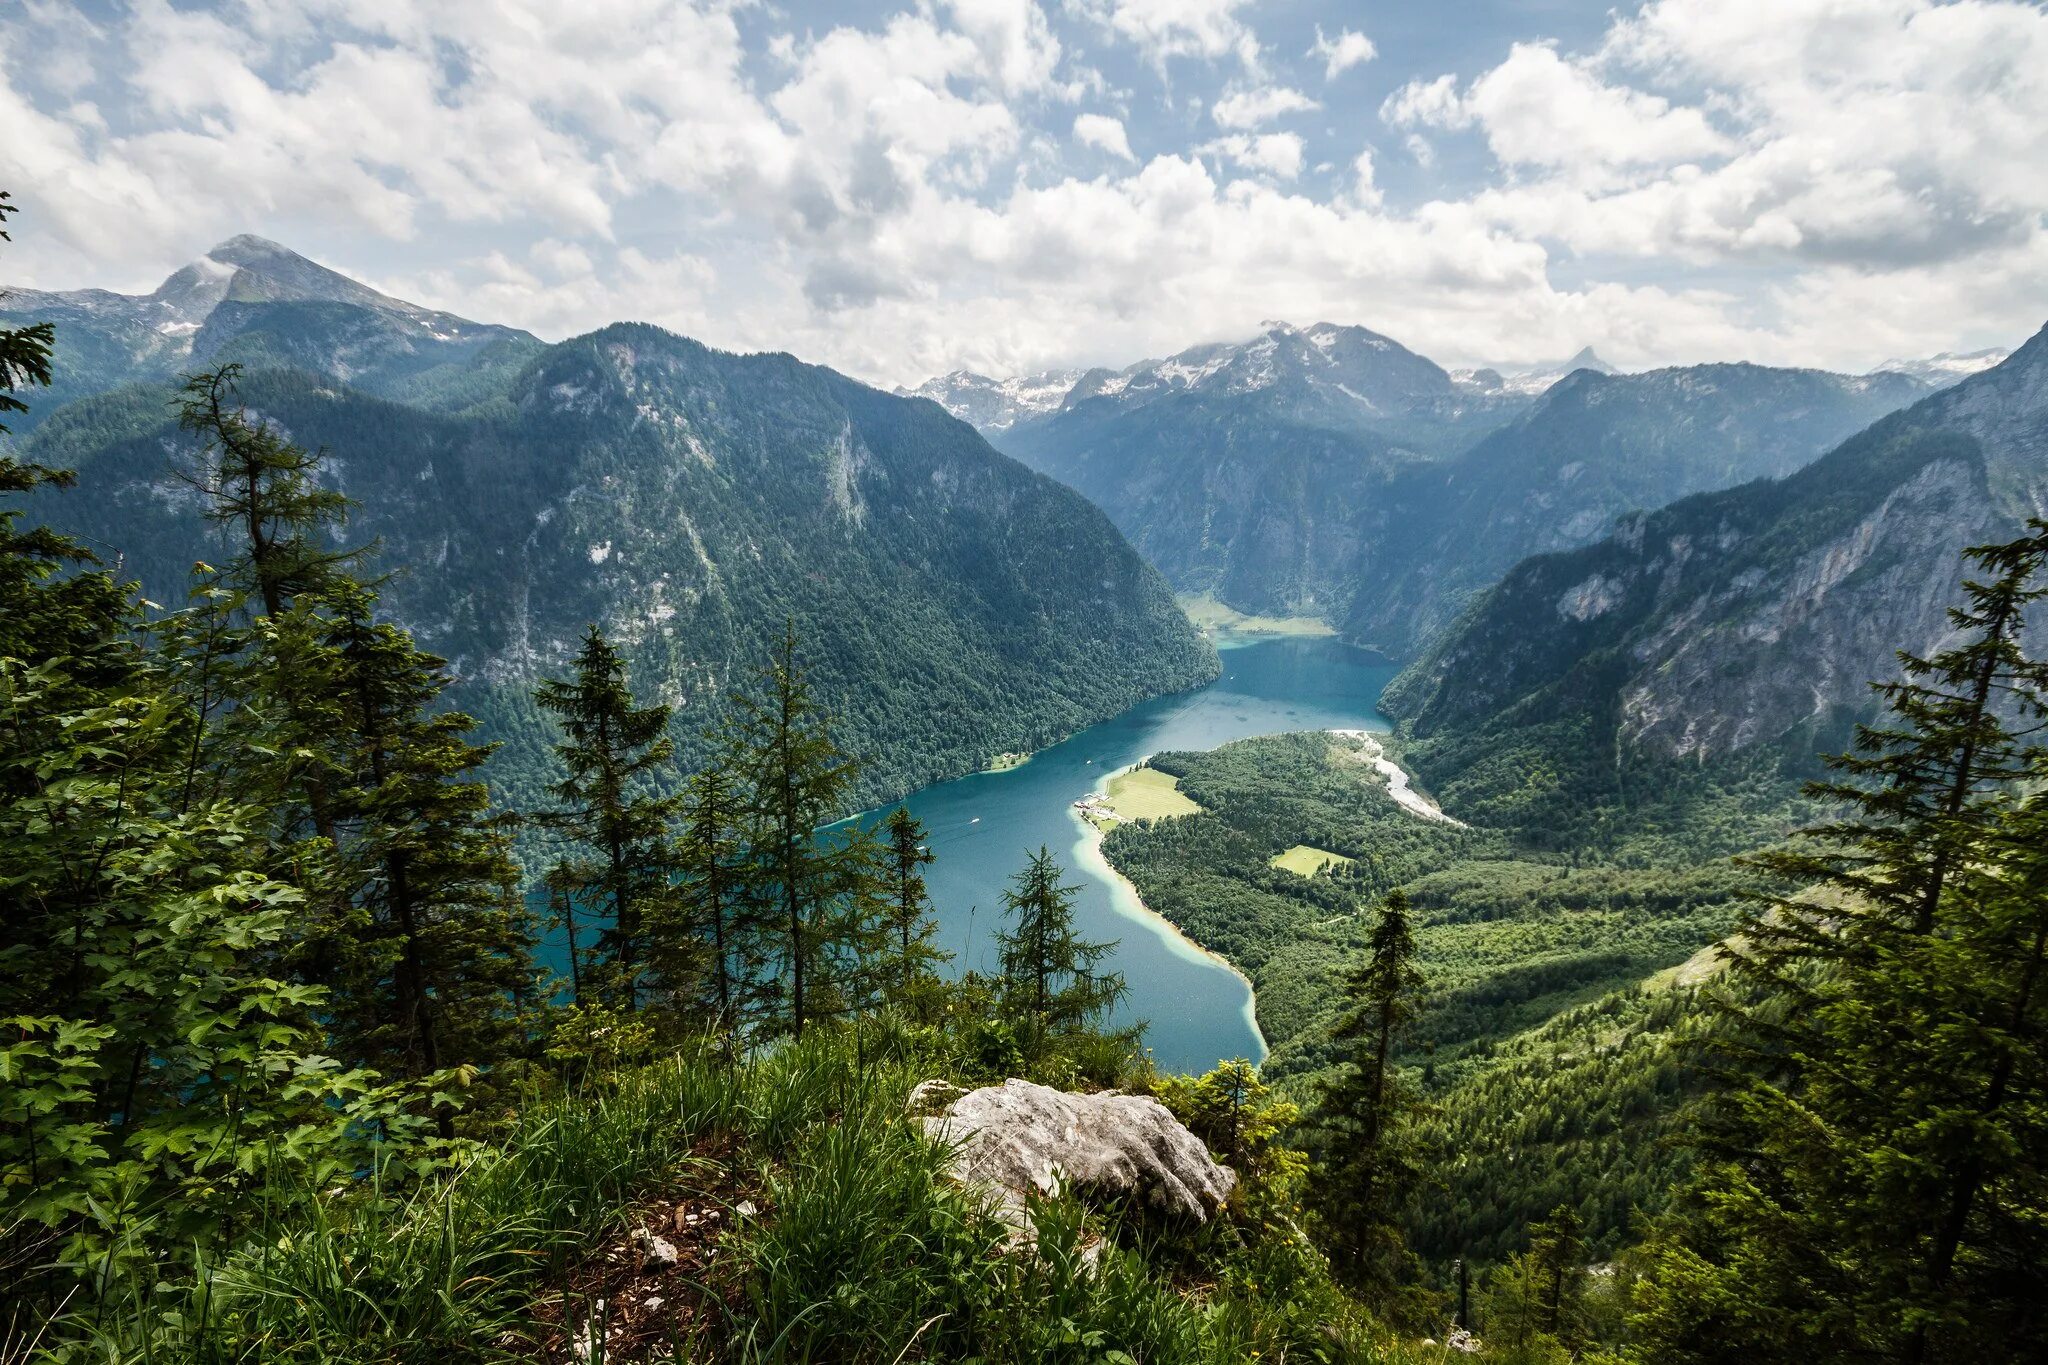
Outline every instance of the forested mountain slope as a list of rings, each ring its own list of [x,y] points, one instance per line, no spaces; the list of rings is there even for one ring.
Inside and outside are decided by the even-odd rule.
[[[1794,475],[1694,497],[1625,521],[1614,535],[1582,550],[1535,557],[1520,564],[1429,652],[1395,681],[1382,702],[1420,741],[1414,752],[1427,777],[1442,786],[1489,763],[1524,764],[1531,783],[1519,799],[1537,802],[1601,768],[1619,777],[1626,755],[1700,763],[1840,746],[1848,720],[1870,712],[1868,680],[1896,674],[1896,649],[1930,654],[1951,630],[1946,610],[1959,594],[1962,548],[2008,536],[2048,508],[2048,331],[1998,365],[1874,424]]]
[[[1213,677],[1216,657],[1175,607],[1166,584],[1080,496],[1008,460],[935,406],[890,396],[784,355],[731,356],[648,326],[620,325],[550,348],[528,364],[504,397],[455,416],[384,400],[297,370],[253,373],[243,386],[250,409],[326,455],[340,487],[360,505],[350,535],[379,544],[375,563],[396,572],[385,601],[426,647],[448,656],[462,680],[453,697],[506,746],[494,769],[506,805],[534,804],[552,736],[527,698],[536,679],[563,668],[586,622],[597,621],[628,653],[637,687],[679,707],[686,771],[697,731],[768,656],[768,644],[792,620],[847,748],[869,762],[859,794],[873,800],[980,766],[997,752],[1032,749],[1152,695]],[[37,515],[84,537],[166,604],[181,601],[194,560],[224,560],[178,470],[190,456],[164,388],[130,388],[72,405],[34,434],[30,457],[80,471],[76,490],[43,496]]]
[[[0,326],[51,321],[57,329],[53,385],[15,425],[24,432],[70,399],[130,382],[167,379],[184,371],[229,360],[298,366],[382,395],[457,407],[509,382],[519,365],[543,348],[540,340],[518,329],[475,322],[390,297],[263,238],[246,235],[231,238],[171,275],[149,295],[132,296],[96,289],[56,292],[0,288]]]
[[[1188,815],[1120,824],[1106,835],[1103,850],[1152,908],[1205,946],[1224,953],[1255,982],[1259,1023],[1272,1049],[1261,1074],[1307,1102],[1341,1069],[1347,1050],[1332,1028],[1356,999],[1352,972],[1368,952],[1379,902],[1398,887],[1412,909],[1420,988],[1415,1017],[1398,1044],[1400,1060],[1417,1071],[1437,1178],[1414,1190],[1404,1223],[1408,1245],[1432,1261],[1504,1259],[1533,1224],[1562,1202],[1580,1210],[1588,1239],[1608,1255],[1639,1234],[1685,1161],[1661,1143],[1684,1085],[1670,1037],[1701,1022],[1686,988],[1699,973],[1677,970],[1732,929],[1748,879],[1708,846],[1656,857],[1641,844],[1614,858],[1588,826],[1559,849],[1536,849],[1523,828],[1468,828],[1422,819],[1398,805],[1354,738],[1307,732],[1245,740],[1207,752],[1163,752],[1151,760],[1198,809]],[[1306,844],[1329,862],[1307,876],[1282,855]]]

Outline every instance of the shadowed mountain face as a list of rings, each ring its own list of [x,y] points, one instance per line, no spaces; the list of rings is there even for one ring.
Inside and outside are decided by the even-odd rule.
[[[253,368],[287,365],[327,375],[372,393],[442,407],[459,407],[507,381],[520,365],[543,348],[541,341],[518,329],[479,323],[395,299],[258,236],[243,235],[229,239],[173,274],[149,295],[124,295],[102,290],[51,292],[0,288],[0,320],[53,322],[57,327],[56,383],[18,429],[22,430],[73,398],[231,360]]]
[[[1242,610],[1342,618],[1354,591],[1356,566],[1389,532],[1395,512],[1387,491],[1401,472],[1445,458],[1527,405],[1524,397],[1457,384],[1436,364],[1362,327],[1272,325],[1252,342],[1204,346],[1117,373],[1094,371],[1080,379],[1057,412],[1018,423],[996,438],[1003,449],[1089,495],[1182,592],[1210,592]]]
[[[1927,381],[1890,373],[1859,377],[1746,365],[1709,365],[1620,376],[1588,351],[1563,366],[1504,379],[1490,371],[1456,377],[1386,338],[1357,327],[1272,325],[1252,342],[1198,347],[1167,360],[1083,375],[1055,411],[1009,415],[989,433],[1003,448],[1090,496],[1183,593],[1209,593],[1246,612],[1323,616],[1355,641],[1395,657],[1410,657],[1482,590],[1526,555],[1590,544],[1621,516],[1696,492],[1789,473],[1864,426],[1929,391]],[[935,381],[947,401],[975,409],[958,385]]]
[[[1868,681],[1896,675],[1895,649],[1931,654],[1952,630],[1945,611],[1959,597],[1964,547],[2019,535],[2027,518],[2048,515],[2048,330],[2002,362],[1877,423],[1790,476],[1691,498],[1623,520],[1615,533],[1591,546],[1521,562],[1389,690],[1384,704],[1424,737],[1463,729],[1502,736],[1574,715],[1587,721],[1592,742],[1703,761],[1840,732],[1847,719],[1871,713]]]
[[[1393,533],[1360,562],[1345,632],[1350,638],[1398,657],[1408,657],[1454,620],[1475,595],[1529,555],[1577,548],[1608,534],[1619,517],[1696,493],[1789,474],[1869,423],[1927,393],[1927,385],[1896,373],[1861,377],[1744,365],[1705,365],[1624,375],[1579,370],[1553,385],[1531,409],[1453,460],[1408,472],[1390,491]]]
[[[358,503],[347,538],[377,544],[376,566],[393,572],[383,604],[461,676],[453,698],[504,745],[492,769],[506,805],[541,803],[552,733],[528,700],[534,682],[565,667],[587,622],[598,622],[625,649],[639,691],[677,705],[685,773],[732,688],[749,685],[786,621],[794,623],[842,743],[868,764],[859,795],[872,801],[979,767],[998,752],[1034,749],[1151,696],[1213,678],[1217,656],[1175,607],[1167,584],[1082,497],[991,449],[974,430],[928,403],[892,396],[784,355],[731,356],[652,327],[621,324],[556,346],[389,299],[269,244],[237,238],[142,299],[105,294],[14,296],[8,303],[104,346],[148,333],[155,350],[129,350],[73,387],[243,357],[249,410],[325,456],[324,475]],[[172,384],[132,383],[58,407],[45,399],[23,444],[27,457],[80,471],[77,489],[38,497],[33,513],[91,543],[158,602],[181,602],[192,564],[236,553],[209,529],[179,471],[196,453],[172,420]]]

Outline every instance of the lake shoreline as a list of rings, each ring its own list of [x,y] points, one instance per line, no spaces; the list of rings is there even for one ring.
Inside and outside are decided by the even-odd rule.
[[[1257,1019],[1257,993],[1255,984],[1231,959],[1189,936],[1177,924],[1145,903],[1134,884],[1109,860],[1102,847],[1106,830],[1076,810],[1070,812],[1080,834],[1074,849],[1078,862],[1122,894],[1111,899],[1114,910],[1134,921],[1163,929],[1168,940],[1193,956],[1226,970],[1246,986],[1243,1018],[1258,1047],[1258,1056],[1246,1060],[1262,1065],[1271,1050]],[[1149,754],[1100,777],[1093,794],[1105,797],[1109,784],[1116,778],[1144,766],[1153,756]]]

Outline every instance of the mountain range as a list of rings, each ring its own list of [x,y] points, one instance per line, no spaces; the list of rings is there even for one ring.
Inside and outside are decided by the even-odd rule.
[[[1304,329],[1275,322],[1250,342],[1201,345],[1162,361],[1084,374],[1057,409],[992,434],[1000,448],[1095,500],[1181,593],[1210,593],[1241,611],[1341,619],[1353,594],[1357,562],[1389,532],[1393,510],[1385,491],[1401,472],[1450,456],[1528,405],[1522,395],[1459,384],[1437,364],[1368,329],[1323,323]]]
[[[1450,372],[1384,336],[1356,326],[1271,324],[1249,342],[1202,345],[1165,360],[1083,374],[1054,405],[1058,375],[1011,382],[1002,393],[1021,396],[983,427],[997,446],[1089,495],[1183,594],[1209,594],[1249,614],[1322,617],[1354,641],[1396,658],[1410,658],[1480,591],[1526,555],[1589,544],[1622,516],[1696,492],[1789,473],[1882,415],[1927,394],[1936,381],[1890,370],[1861,377],[1750,365],[1703,365],[1620,375],[1588,349],[1568,361],[1504,375],[1492,370]],[[954,375],[920,389],[972,420],[997,381]],[[1966,363],[1946,356],[1924,366],[1932,374]]]
[[[98,289],[58,292],[0,288],[0,317],[46,321],[56,324],[55,383],[15,428],[21,432],[74,397],[232,361],[252,367],[290,366],[326,374],[364,392],[439,407],[460,406],[510,378],[544,343],[520,329],[476,322],[395,299],[259,236],[233,237],[172,274],[149,295],[126,295]]]
[[[325,475],[358,504],[349,532],[394,573],[384,604],[460,675],[454,698],[504,744],[494,775],[512,805],[537,801],[551,737],[527,695],[538,678],[563,669],[586,622],[597,621],[624,647],[640,690],[677,706],[686,762],[731,688],[748,685],[786,620],[794,623],[843,744],[867,762],[859,796],[872,801],[978,767],[1000,752],[1033,749],[1157,693],[1199,684],[1217,672],[1216,654],[1175,607],[1167,584],[1081,496],[1014,462],[936,406],[889,395],[785,355],[728,355],[650,326],[621,324],[556,345],[391,299],[268,242],[236,237],[146,295],[13,293],[0,300],[14,317],[55,320],[65,389],[39,402],[26,457],[79,471],[75,490],[42,496],[35,513],[61,530],[86,537],[158,602],[182,601],[191,564],[223,555],[175,471],[195,453],[172,419],[172,373],[239,358],[249,410],[325,456]]]
[[[236,237],[144,294],[9,292],[0,317],[56,321],[60,390],[37,405],[25,443],[32,458],[81,470],[79,491],[45,500],[54,523],[117,550],[156,600],[177,601],[190,563],[218,555],[171,470],[191,453],[169,418],[167,380],[182,370],[237,359],[253,409],[328,455],[334,479],[362,505],[356,531],[396,567],[390,608],[458,668],[461,697],[506,743],[501,780],[529,784],[548,762],[526,689],[564,660],[583,621],[598,620],[623,642],[646,685],[697,721],[713,714],[785,618],[797,621],[879,797],[1054,739],[1147,696],[1212,677],[1215,656],[1174,608],[1170,592],[1208,593],[1245,612],[1322,616],[1352,641],[1413,662],[1386,697],[1417,739],[1514,733],[1533,717],[1569,716],[1595,740],[1697,761],[1846,724],[1897,643],[1931,648],[1956,582],[1955,551],[2044,507],[2039,337],[2016,352],[1937,356],[1857,376],[1739,364],[1615,373],[1588,350],[1555,367],[1455,373],[1362,326],[1269,324],[1250,341],[1199,345],[1161,361],[998,382],[961,371],[895,396],[781,355],[731,356],[650,327],[621,325],[560,344],[396,300],[260,238]],[[972,417],[1011,460],[950,413]]]
[[[1577,550],[1533,556],[1517,565],[1396,680],[1381,701],[1421,741],[1439,740],[1430,779],[1446,790],[1547,731],[1562,742],[1535,747],[1619,771],[1624,755],[1693,765],[1841,747],[1850,722],[1874,713],[1870,681],[1896,676],[1896,649],[1930,655],[1952,637],[1948,608],[1959,600],[1965,547],[2014,538],[2030,518],[2048,517],[2048,328],[2006,359],[1871,425],[1796,472],[1692,497],[1624,518],[1610,535]],[[1427,742],[1417,750],[1427,769],[1433,753]]]

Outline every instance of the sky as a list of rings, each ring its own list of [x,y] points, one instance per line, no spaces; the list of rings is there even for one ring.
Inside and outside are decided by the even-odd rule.
[[[731,350],[784,350],[884,385],[962,368],[1000,375],[1134,360],[1253,333],[1266,319],[1364,324],[1448,365],[1555,361],[1588,344],[1623,368],[1737,359],[1862,371],[1886,359],[2018,343],[2048,322],[2048,8],[2021,0],[1368,0],[761,0],[0,0],[0,183],[20,205],[0,277],[13,286],[141,291],[234,233],[261,233],[397,296],[558,339],[621,319],[650,321]]]

